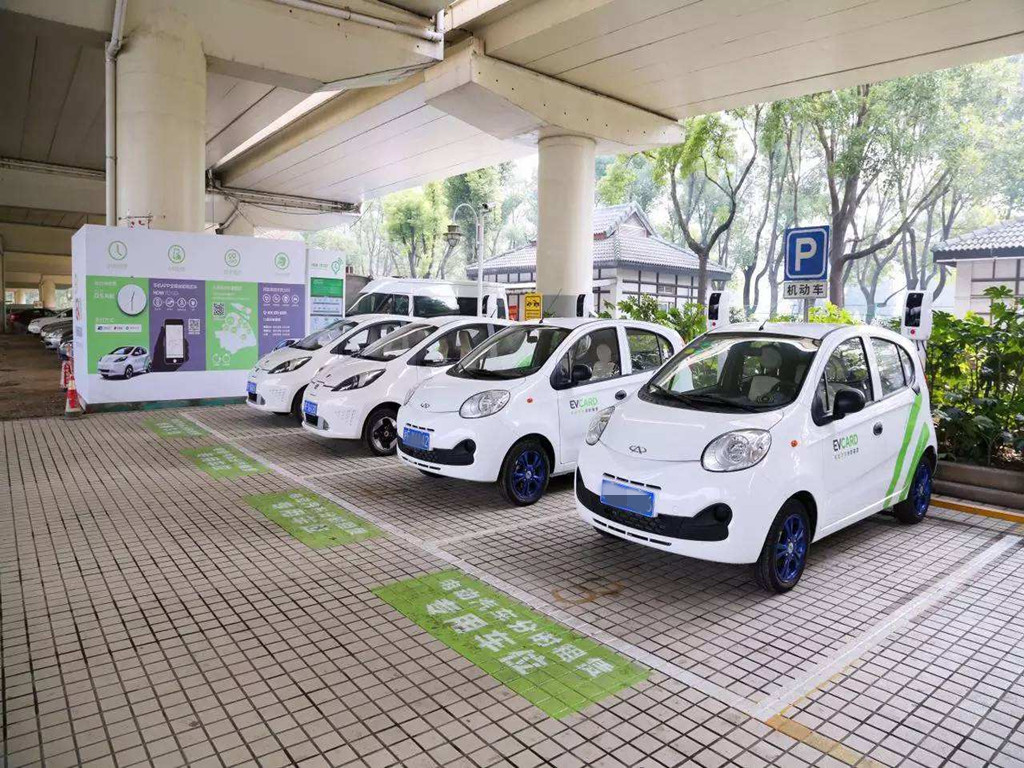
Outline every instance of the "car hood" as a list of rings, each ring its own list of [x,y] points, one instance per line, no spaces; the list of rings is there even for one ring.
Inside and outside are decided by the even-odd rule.
[[[513,393],[526,384],[528,378],[507,380],[485,380],[467,379],[451,376],[443,373],[429,379],[417,388],[408,406],[415,411],[430,413],[443,413],[458,412],[465,401],[473,395],[490,390],[505,390]]]
[[[334,360],[326,364],[317,371],[312,380],[313,385],[318,384],[322,386],[331,387],[336,385],[345,379],[360,373],[387,368],[389,364],[384,362],[367,360],[349,357]]]
[[[635,457],[661,461],[699,461],[708,443],[720,435],[733,430],[749,428],[770,430],[783,418],[784,409],[758,413],[708,411],[662,405],[645,401],[635,396],[625,404],[616,408],[601,438],[601,442],[613,451]]]
[[[126,355],[112,354],[107,354],[102,357],[99,362],[102,363],[113,363],[122,357],[127,357]]]
[[[300,357],[311,357],[315,352],[288,347],[284,347],[270,352],[263,356],[257,363],[257,369],[267,371],[271,370],[282,363]]]

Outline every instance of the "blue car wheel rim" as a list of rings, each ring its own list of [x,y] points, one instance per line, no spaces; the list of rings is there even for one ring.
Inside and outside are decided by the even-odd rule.
[[[529,449],[520,453],[516,458],[513,464],[511,486],[517,498],[522,501],[534,500],[539,497],[544,487],[547,471],[543,457],[539,451],[533,449]]]
[[[914,514],[918,518],[923,518],[929,506],[932,487],[932,480],[930,467],[923,462],[918,468],[913,480],[910,496]]]
[[[775,559],[774,564],[776,575],[782,582],[787,583],[795,581],[802,571],[807,551],[807,529],[805,521],[801,515],[795,513],[790,515],[784,520],[775,549]]]

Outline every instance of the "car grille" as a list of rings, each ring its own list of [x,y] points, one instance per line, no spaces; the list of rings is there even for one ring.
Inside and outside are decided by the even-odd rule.
[[[609,523],[628,529],[619,532],[640,539],[631,531],[638,531],[653,536],[698,541],[724,541],[728,536],[728,528],[732,515],[730,508],[723,504],[710,505],[693,517],[683,517],[672,515],[660,515],[648,517],[611,507],[602,503],[599,495],[586,487],[577,469],[575,486],[577,498],[591,512]],[[669,541],[654,541],[663,546],[671,545]],[[611,530],[618,530],[609,524]]]
[[[402,452],[412,458],[438,465],[459,466],[467,466],[473,464],[476,445],[472,440],[464,440],[451,449],[443,449],[423,450],[412,447],[399,438],[399,447]]]

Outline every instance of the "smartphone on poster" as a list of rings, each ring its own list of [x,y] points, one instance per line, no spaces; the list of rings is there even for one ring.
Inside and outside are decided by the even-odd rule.
[[[167,319],[164,324],[164,333],[165,337],[164,352],[164,362],[168,364],[179,365],[183,363],[185,355],[184,344],[184,321],[180,319]]]

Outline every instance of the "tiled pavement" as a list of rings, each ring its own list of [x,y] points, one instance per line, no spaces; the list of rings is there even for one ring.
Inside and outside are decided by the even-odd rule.
[[[544,502],[526,510],[506,508],[494,488],[427,478],[388,459],[371,458],[356,447],[326,444],[285,421],[232,406],[178,412],[213,429],[208,437],[163,439],[144,427],[148,413],[94,415],[78,421],[26,420],[0,424],[0,602],[3,709],[0,752],[6,765],[541,765],[975,765],[1024,766],[1024,551],[1013,524],[934,509],[924,524],[907,529],[880,515],[821,542],[797,591],[770,599],[756,590],[747,569],[692,561],[605,539],[583,526],[573,515],[571,481],[556,481]],[[648,681],[556,721],[417,627],[370,592],[380,585],[456,566],[653,669]],[[329,549],[309,549],[246,504],[245,496],[299,487],[314,489],[382,527],[387,536]],[[271,471],[230,480],[210,478],[179,453],[182,448],[226,442],[260,459]]]

